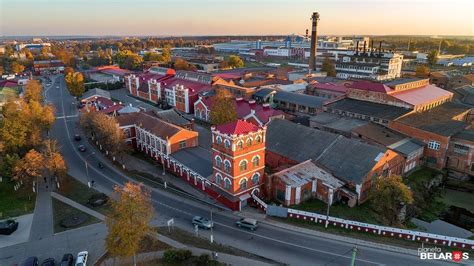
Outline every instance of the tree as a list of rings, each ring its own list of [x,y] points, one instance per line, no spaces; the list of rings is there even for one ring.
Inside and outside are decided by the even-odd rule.
[[[115,199],[111,203],[111,210],[106,219],[106,223],[108,228],[108,234],[106,238],[106,247],[108,251],[112,256],[127,257],[133,256],[135,266],[135,255],[139,249],[139,245],[146,235],[151,232],[150,222],[154,215],[154,210],[151,202],[150,191],[144,188],[142,184],[135,184],[128,182],[121,188],[117,186],[113,189],[116,197],[111,197]]]
[[[176,60],[174,64],[174,69],[179,70],[188,70],[190,67],[189,63],[186,60],[179,58],[177,59]]]
[[[171,47],[168,45],[166,45],[162,50],[162,58],[164,63],[169,63],[171,60]]]
[[[0,65],[0,75],[3,75],[4,73],[4,67]]]
[[[13,169],[14,167],[20,159],[19,155],[16,153],[13,153],[9,154],[5,154],[5,156],[0,156],[0,171],[2,174],[2,176],[10,178],[12,177]]]
[[[25,87],[24,96],[26,102],[34,101],[41,102],[43,95],[42,97],[43,88],[40,82],[36,80],[30,80],[26,85]]]
[[[398,215],[402,206],[413,203],[413,196],[412,192],[403,182],[401,177],[393,175],[394,176],[383,177],[379,177],[375,182],[369,195],[372,207],[377,213],[382,214],[385,223],[391,225],[398,225]]]
[[[223,89],[216,89],[216,95],[212,98],[211,103],[211,108],[210,117],[212,125],[219,125],[234,121],[237,119],[237,115],[236,108],[233,97],[227,90]]]
[[[8,153],[17,152],[25,146],[27,142],[27,138],[29,130],[29,125],[24,118],[17,114],[8,117],[0,120],[0,138],[2,141],[4,147],[2,148]]]
[[[18,182],[22,184],[27,187],[31,186],[36,179],[41,176],[42,171],[43,167],[43,157],[40,153],[33,149],[31,149],[23,158],[17,161],[13,169],[13,180]]]
[[[417,78],[418,77],[424,78],[429,76],[430,72],[430,68],[426,66],[420,65],[421,66],[417,66],[415,70]]]
[[[228,69],[229,67],[229,66],[225,60],[221,62],[220,62],[218,67],[220,68],[218,69]]]
[[[65,76],[66,75],[70,73],[73,73],[74,71],[75,70],[71,67],[65,67],[64,72]]]
[[[50,178],[53,177],[60,177],[64,175],[67,171],[66,164],[57,146],[57,141],[55,140],[48,139],[43,142],[43,148],[42,152],[44,160],[44,168],[47,172]]]
[[[15,73],[22,73],[24,71],[25,67],[26,66],[24,66],[18,62],[17,61],[13,61],[10,66],[12,72]]]
[[[427,61],[430,66],[432,66],[436,64],[437,63],[439,54],[437,50],[433,50],[429,52],[427,56]]]
[[[162,55],[158,54],[159,53],[150,52],[146,52],[143,57],[143,60],[146,61],[163,61],[163,59]]]
[[[240,68],[244,67],[244,63],[242,59],[239,56],[235,55],[230,55],[227,61],[227,65],[232,68]]]
[[[334,77],[336,76],[336,71],[334,63],[328,56],[326,56],[323,61],[321,71],[327,73],[327,76]]]
[[[132,70],[136,70],[140,69],[143,62],[143,58],[129,50],[121,50],[115,55],[114,60],[121,68]]]
[[[71,95],[77,97],[81,96],[84,92],[85,91],[84,80],[82,73],[78,72],[70,72],[72,73],[68,73],[65,77],[65,81],[68,89]]]

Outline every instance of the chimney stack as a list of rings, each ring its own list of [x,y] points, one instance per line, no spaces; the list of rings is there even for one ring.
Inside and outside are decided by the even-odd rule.
[[[314,11],[311,18],[312,22],[312,27],[311,42],[311,46],[309,62],[309,70],[312,71],[316,71],[316,63],[317,43],[317,24],[319,20],[319,13],[315,12]]]
[[[355,52],[356,50],[356,55],[358,55],[359,51],[359,41],[356,42],[356,47]]]
[[[364,55],[366,52],[366,41],[364,41],[363,52]]]
[[[382,50],[382,41],[380,41],[379,44],[379,54],[377,55],[381,56]]]
[[[370,50],[372,56],[374,52],[374,42],[375,41],[371,40],[371,47]]]

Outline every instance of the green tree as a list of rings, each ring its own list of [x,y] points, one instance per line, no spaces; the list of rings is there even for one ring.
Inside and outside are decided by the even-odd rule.
[[[334,63],[328,56],[326,56],[323,61],[321,71],[327,73],[327,76],[334,77],[336,76],[336,71]]]
[[[439,54],[437,50],[433,50],[429,52],[427,56],[427,61],[430,66],[432,66],[436,64],[437,63]]]
[[[108,234],[106,238],[106,247],[109,253],[114,257],[132,257],[136,266],[135,255],[139,249],[139,243],[153,230],[150,226],[150,222],[154,215],[154,209],[151,203],[150,192],[144,188],[142,184],[134,184],[128,181],[123,188],[116,186],[114,189],[115,197],[111,197],[114,199],[111,203],[111,210],[106,219],[106,223],[108,228]]]
[[[210,117],[212,125],[219,125],[234,121],[237,119],[237,115],[236,108],[233,97],[227,90],[223,89],[216,89],[216,95],[212,99],[211,104],[211,108]]]
[[[399,225],[398,216],[401,206],[413,203],[413,195],[411,190],[403,182],[402,177],[393,175],[394,176],[383,177],[379,177],[372,186],[369,196],[372,208],[378,213],[382,215],[384,224],[395,225]]]
[[[81,96],[84,92],[85,91],[84,80],[82,73],[78,72],[69,72],[65,77],[65,81],[68,89],[71,95],[77,97]]]
[[[242,59],[239,56],[235,55],[230,55],[227,61],[227,65],[232,68],[240,68],[244,67],[244,63]]]
[[[143,62],[143,58],[129,50],[121,50],[115,55],[114,60],[121,68],[132,70],[137,70],[141,68]]]

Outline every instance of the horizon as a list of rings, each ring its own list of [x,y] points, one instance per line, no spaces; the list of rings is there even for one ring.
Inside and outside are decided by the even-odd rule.
[[[133,2],[124,0],[106,0],[98,1],[86,0],[71,2],[64,0],[49,1],[45,0],[3,0],[1,4],[0,37],[46,36],[75,36],[98,37],[104,36],[121,37],[174,37],[217,36],[260,36],[303,35],[310,26],[310,17],[312,12],[319,12],[321,17],[318,28],[320,35],[342,36],[355,35],[382,36],[474,36],[474,1],[464,0],[440,0],[436,1],[422,0],[411,1],[403,0],[368,0],[357,2],[349,0],[323,1],[298,0],[294,1],[282,0],[263,0],[256,2],[248,0],[237,0],[222,2],[215,0],[204,0],[200,1],[180,0],[169,3],[162,1],[141,0]],[[25,5],[36,12],[25,16]],[[388,9],[391,16],[385,16]],[[271,18],[278,18],[270,23]],[[191,10],[187,5],[193,5]]]

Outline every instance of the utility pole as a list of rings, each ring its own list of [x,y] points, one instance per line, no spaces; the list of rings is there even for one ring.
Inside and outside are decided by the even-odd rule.
[[[358,251],[357,247],[353,247],[352,250],[351,264],[349,265],[354,266],[355,264],[356,256]]]
[[[326,219],[325,228],[327,228],[329,223],[329,214],[330,206],[332,205],[333,193],[333,189],[331,186],[328,190],[327,207]]]
[[[210,231],[211,229],[210,239],[210,243],[212,244],[214,242],[213,233],[213,209],[211,205],[210,214],[211,226]]]

